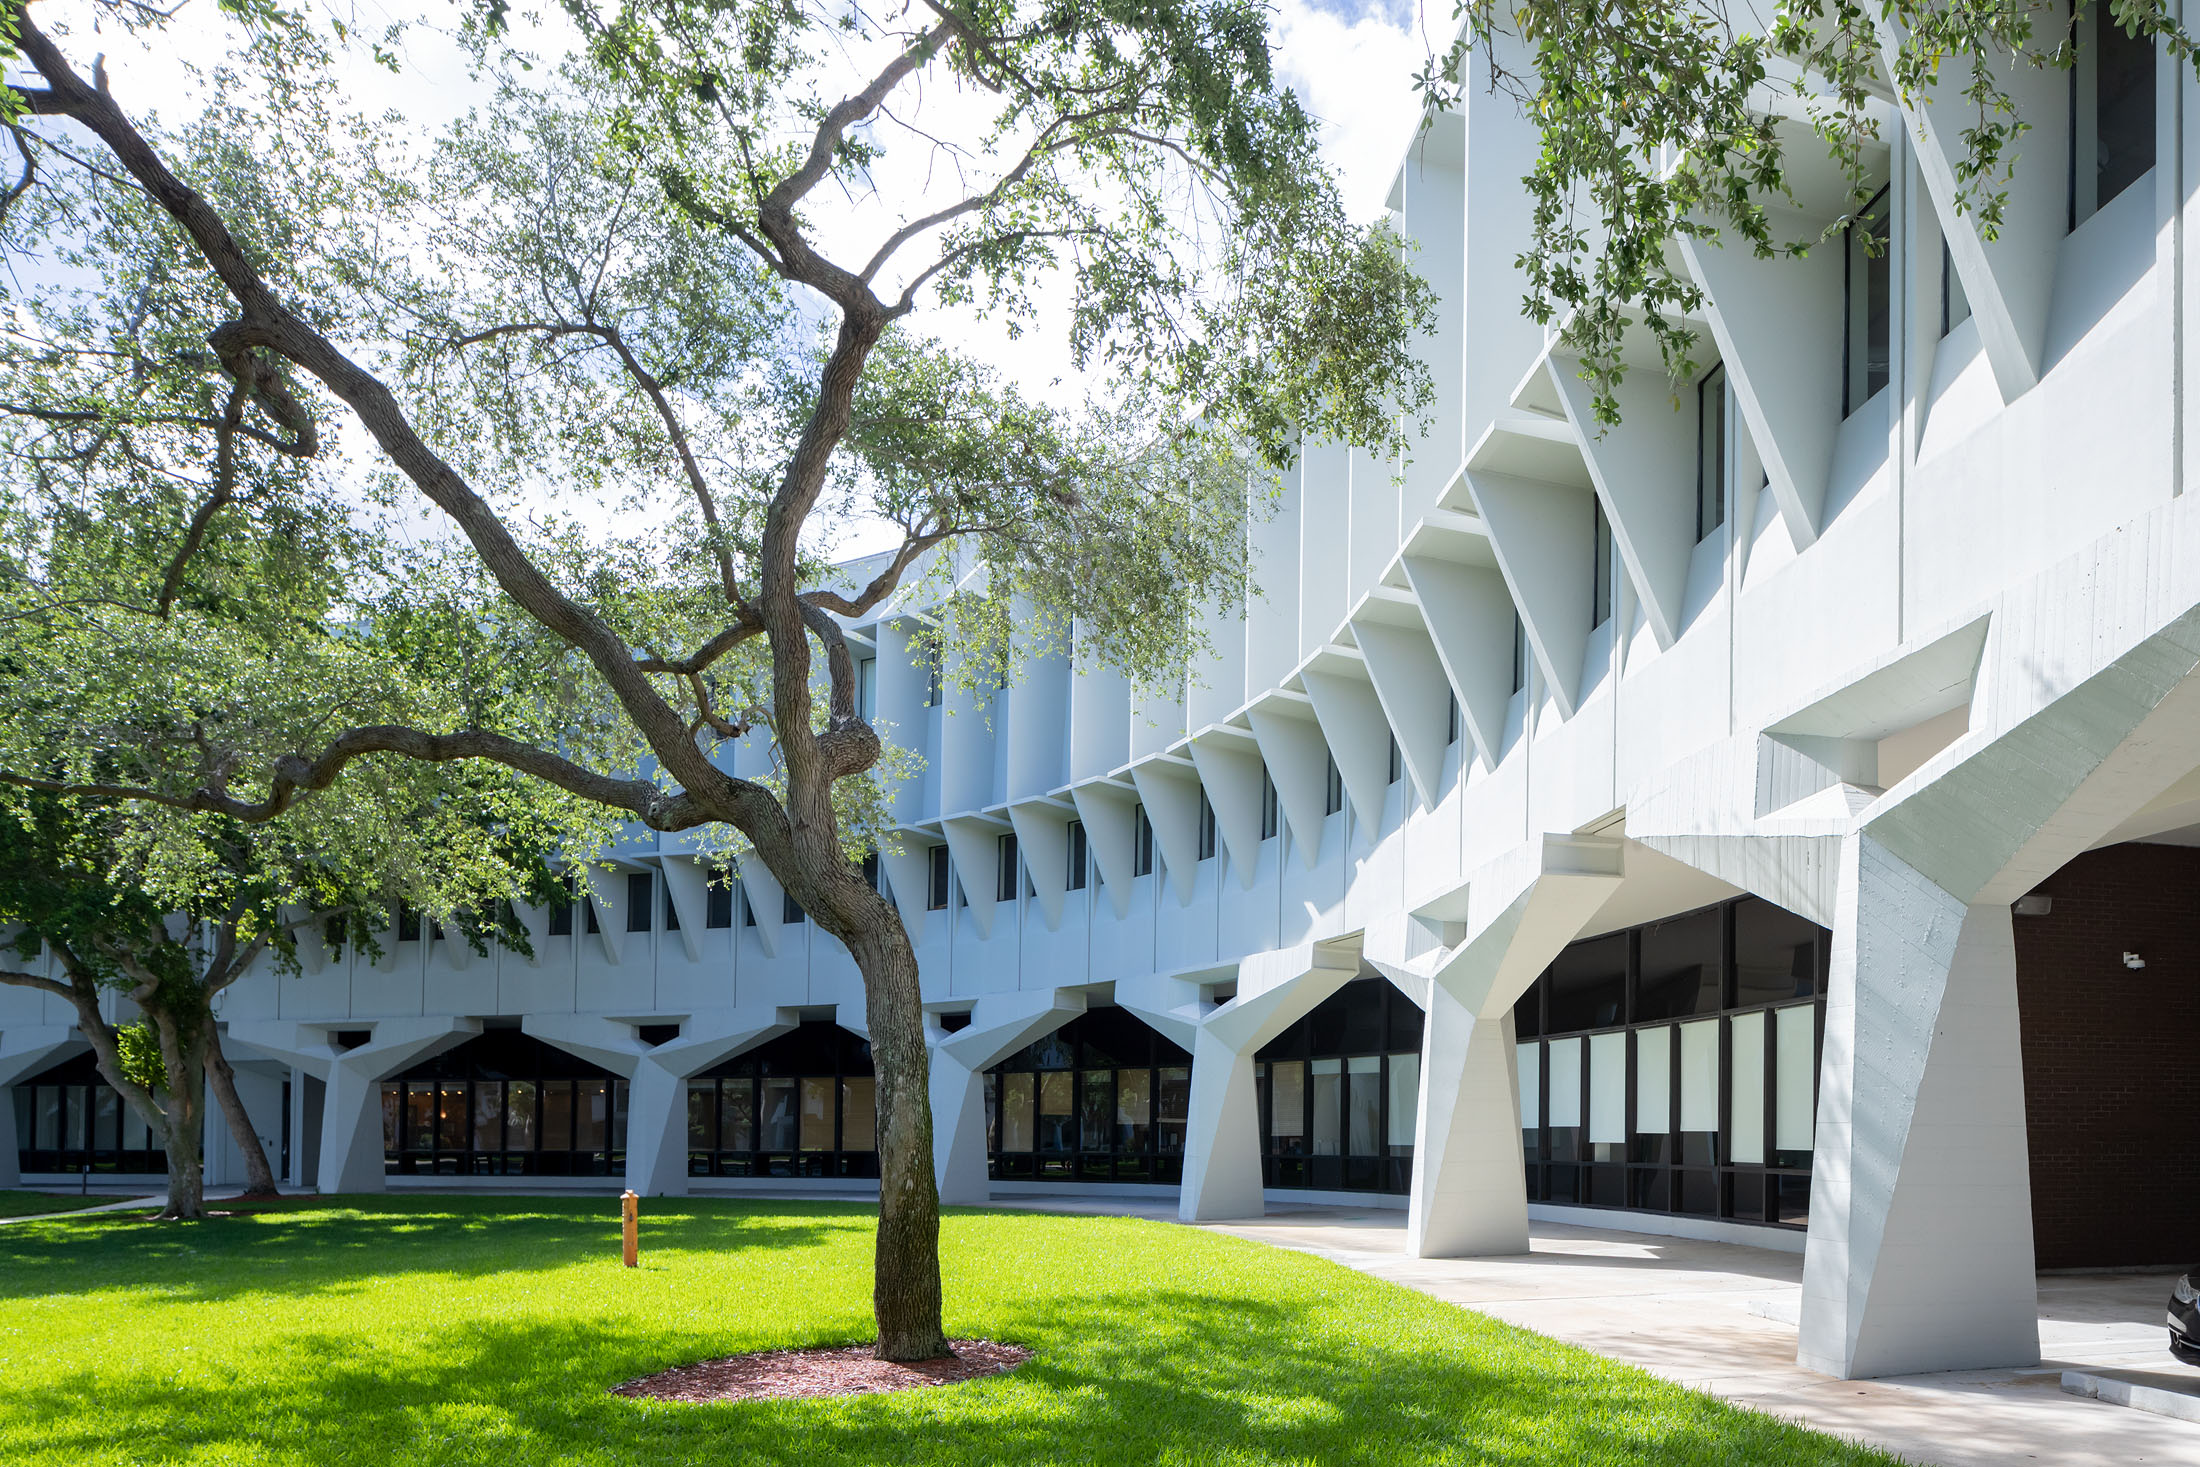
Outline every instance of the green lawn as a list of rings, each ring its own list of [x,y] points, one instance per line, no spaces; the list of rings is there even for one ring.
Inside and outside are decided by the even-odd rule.
[[[646,1202],[642,1268],[619,1268],[615,1204],[604,1199],[354,1198],[186,1226],[115,1215],[13,1224],[0,1234],[0,1457],[9,1464],[537,1464],[1106,1463],[1638,1463],[1829,1464],[1891,1461],[1309,1257],[1167,1224],[1104,1218],[962,1212],[944,1222],[950,1333],[1026,1343],[1038,1356],[1008,1377],[883,1397],[692,1406],[615,1399],[606,1387],[671,1364],[752,1349],[867,1337],[870,1226],[855,1205],[670,1201]]]
[[[85,1195],[62,1195],[35,1191],[0,1189],[0,1218],[13,1218],[71,1211],[125,1200],[115,1193]]]

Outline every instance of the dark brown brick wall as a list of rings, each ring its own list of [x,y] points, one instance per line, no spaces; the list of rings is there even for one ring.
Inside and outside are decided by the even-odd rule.
[[[2049,915],[2014,917],[2036,1252],[2039,1268],[2191,1263],[2200,1259],[2200,848],[2125,844],[2080,856],[2037,889],[2053,899]],[[2126,970],[2121,955],[2129,949],[2146,960],[2143,971]]]

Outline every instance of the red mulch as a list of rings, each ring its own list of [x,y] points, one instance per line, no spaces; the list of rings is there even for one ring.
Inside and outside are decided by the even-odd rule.
[[[799,1398],[881,1393],[942,1385],[1009,1371],[1032,1357],[1028,1348],[982,1340],[951,1340],[952,1356],[906,1365],[875,1358],[870,1345],[762,1351],[676,1367],[613,1387],[611,1393],[631,1397],[688,1402]]]

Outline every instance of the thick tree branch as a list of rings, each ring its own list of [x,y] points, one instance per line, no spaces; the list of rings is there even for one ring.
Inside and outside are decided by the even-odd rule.
[[[501,519],[454,468],[423,441],[388,388],[282,304],[208,200],[181,181],[100,86],[89,85],[23,10],[17,10],[20,47],[51,89],[55,113],[73,118],[100,139],[149,197],[173,217],[241,308],[242,320],[215,333],[212,344],[226,362],[250,347],[266,347],[317,377],[359,417],[388,459],[459,526],[503,591],[547,629],[583,652],[604,678],[669,774],[692,791],[707,791],[721,807],[719,816],[743,827],[772,815],[769,793],[726,776],[701,753],[677,712],[650,684],[627,646],[601,619],[560,592],[520,547]]]
[[[288,754],[274,759],[265,799],[251,800],[229,795],[215,779],[186,794],[128,785],[46,779],[0,771],[0,783],[51,793],[92,798],[142,801],[179,810],[220,814],[247,824],[263,823],[284,813],[304,797],[328,788],[353,760],[385,752],[434,764],[476,758],[511,768],[603,805],[627,811],[650,828],[669,831],[686,829],[719,818],[688,793],[669,792],[647,780],[621,779],[603,775],[548,751],[480,729],[440,735],[400,726],[369,726],[339,734],[319,755]],[[740,787],[750,783],[726,777]]]

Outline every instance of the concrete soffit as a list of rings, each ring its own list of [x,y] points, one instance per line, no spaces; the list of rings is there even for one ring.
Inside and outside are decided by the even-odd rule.
[[[1562,717],[1576,712],[1578,683],[1591,629],[1593,568],[1590,541],[1593,523],[1588,489],[1470,468],[1466,476],[1513,604],[1518,608],[1532,653]]]
[[[1405,572],[1426,619],[1431,642],[1458,701],[1465,727],[1485,765],[1496,768],[1507,710],[1512,694],[1513,604],[1500,571],[1410,555],[1404,559]]]
[[[1112,784],[1088,783],[1072,787],[1071,796],[1086,830],[1088,847],[1098,868],[1101,883],[1109,895],[1119,919],[1129,915],[1135,840],[1135,798]]]
[[[1602,425],[1594,417],[1592,384],[1582,379],[1577,358],[1553,354],[1546,365],[1580,442],[1582,455],[1605,511],[1614,542],[1661,650],[1669,649],[1678,638],[1694,537],[1697,462],[1695,414],[1685,400],[1676,411],[1670,386],[1661,372],[1637,367],[1613,389],[1622,413],[1618,424]]]
[[[1403,761],[1425,808],[1436,807],[1447,743],[1451,686],[1425,625],[1416,613],[1412,626],[1364,620],[1353,623],[1353,635],[1364,657],[1369,678],[1399,746]]]
[[[1307,869],[1312,869],[1318,862],[1325,824],[1328,750],[1318,723],[1263,703],[1249,710],[1249,719],[1293,837],[1293,843]]]
[[[1249,890],[1257,877],[1261,843],[1262,761],[1256,745],[1249,745],[1239,736],[1210,734],[1194,739],[1188,747],[1214,812],[1219,832],[1228,849],[1242,887]]]

